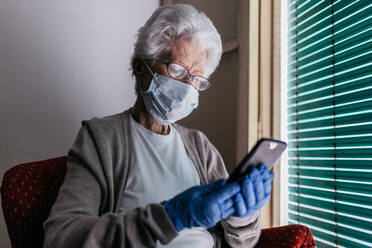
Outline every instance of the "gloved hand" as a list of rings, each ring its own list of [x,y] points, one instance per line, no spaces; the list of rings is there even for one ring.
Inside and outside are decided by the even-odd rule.
[[[189,228],[194,227],[203,227],[208,228],[213,226],[220,220],[228,217],[235,212],[234,205],[233,196],[240,191],[240,185],[236,182],[230,184],[226,184],[226,179],[221,179],[206,185],[192,187],[184,191],[168,201],[163,201],[161,202],[164,206],[177,231],[181,231],[185,227]]]
[[[236,180],[241,184],[241,191],[235,195],[234,200],[236,210],[232,216],[243,218],[252,215],[258,211],[269,201],[271,194],[271,183],[274,177],[274,173],[268,170],[268,168],[262,164],[258,168],[254,167],[251,172],[240,179]]]

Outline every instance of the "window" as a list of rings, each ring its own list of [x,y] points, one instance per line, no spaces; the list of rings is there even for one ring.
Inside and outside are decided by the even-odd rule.
[[[372,241],[372,2],[368,0],[322,0],[287,0],[288,26],[288,55],[287,100],[288,162],[288,189],[289,193],[288,216],[289,223],[300,223],[310,228],[319,247],[371,247]]]

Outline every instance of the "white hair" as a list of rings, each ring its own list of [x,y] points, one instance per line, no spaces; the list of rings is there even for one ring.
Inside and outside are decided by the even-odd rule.
[[[207,59],[204,70],[204,76],[209,77],[217,67],[221,58],[222,50],[222,45],[221,38],[215,27],[209,18],[204,13],[197,10],[189,4],[176,4],[163,6],[156,9],[152,15],[145,24],[138,30],[136,43],[134,49],[134,55],[146,60],[156,59],[169,52],[177,40],[183,38],[189,38],[207,52]]]

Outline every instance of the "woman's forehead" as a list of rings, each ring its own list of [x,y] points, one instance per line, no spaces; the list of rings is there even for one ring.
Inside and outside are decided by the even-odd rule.
[[[175,62],[184,66],[188,69],[191,74],[196,75],[203,75],[204,73],[205,66],[207,59],[207,54],[206,50],[201,48],[202,47],[195,42],[193,42],[189,39],[181,39],[176,41],[168,54],[166,59],[171,62]]]

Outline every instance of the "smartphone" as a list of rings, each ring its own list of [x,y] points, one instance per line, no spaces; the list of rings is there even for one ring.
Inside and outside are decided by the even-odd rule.
[[[258,165],[263,164],[269,169],[271,169],[276,161],[281,155],[287,147],[287,145],[284,141],[268,138],[261,138],[256,144],[253,148],[241,161],[235,169],[230,175],[227,181],[229,183],[234,181],[240,177],[250,172],[253,167]]]

